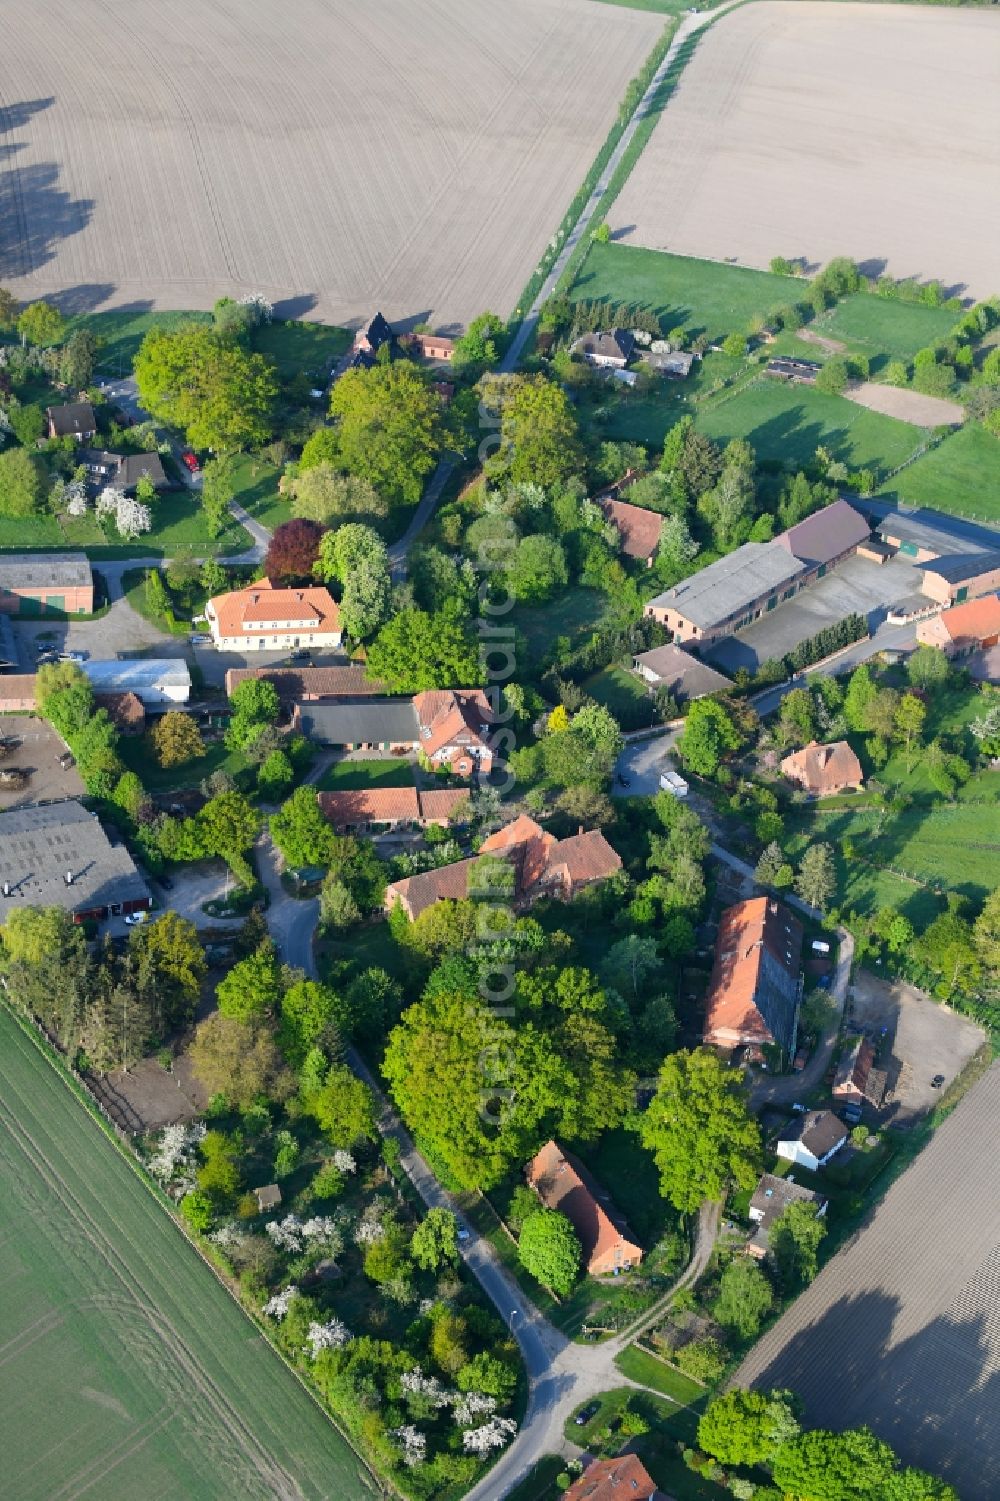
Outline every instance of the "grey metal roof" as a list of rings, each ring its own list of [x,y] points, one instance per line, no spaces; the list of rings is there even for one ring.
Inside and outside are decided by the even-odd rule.
[[[59,803],[15,809],[0,814],[0,894],[8,882],[10,896],[0,895],[0,916],[13,906],[58,906],[71,911],[86,911],[113,903],[138,900],[150,894],[124,845],[112,846],[97,818],[74,800]],[[72,876],[72,884],[66,882],[67,872]]]
[[[154,452],[138,454],[128,454],[123,456],[116,477],[118,484],[126,489],[132,489],[143,475],[148,475],[154,486],[158,488],[167,488],[170,482],[164,470],[159,454]]]
[[[162,692],[168,689],[185,689],[185,696],[190,695],[191,679],[187,662],[181,658],[137,658],[121,660],[96,660],[84,662],[81,666],[96,693],[133,692],[145,703],[156,703],[161,701]]]
[[[897,538],[943,557],[996,550],[997,531],[978,526],[964,518],[949,516],[929,509],[919,509],[908,513],[896,511],[890,512],[877,524],[878,533],[885,538]]]
[[[297,724],[308,738],[331,745],[381,744],[388,743],[418,743],[419,727],[416,711],[409,700],[382,700],[370,698],[334,703],[301,702],[296,705]]]
[[[776,539],[797,559],[811,565],[829,563],[868,538],[871,530],[868,521],[841,498],[790,528]]]
[[[725,621],[805,571],[803,563],[794,557],[777,541],[765,543],[748,543],[651,600],[649,604],[662,608],[672,608],[704,630]]]
[[[0,554],[0,588],[7,590],[29,590],[33,588],[86,587],[92,585],[92,575],[89,561],[83,552],[27,553],[15,553],[4,551]]]
[[[915,565],[925,571],[937,575],[950,583],[960,583],[985,573],[1000,569],[1000,550],[988,552],[968,552],[942,557]]]
[[[666,644],[636,656],[634,660],[636,668],[641,667],[658,677],[661,683],[678,699],[693,699],[715,692],[724,691],[731,687],[730,680],[710,666],[675,644]]]

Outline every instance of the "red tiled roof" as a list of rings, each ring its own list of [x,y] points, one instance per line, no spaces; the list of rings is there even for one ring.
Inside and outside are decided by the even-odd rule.
[[[716,942],[716,955],[706,1001],[705,1042],[732,1046],[735,1041],[789,1045],[797,998],[795,994],[801,951],[802,927],[786,908],[774,898],[762,896],[735,904],[723,912]],[[765,952],[772,960],[765,968]]]
[[[273,623],[278,621],[299,622],[302,627],[325,633],[336,632],[339,626],[339,608],[326,588],[313,586],[296,589],[275,588],[267,579],[240,590],[214,597],[208,603],[209,617],[215,616],[221,638],[264,632]]]
[[[428,821],[442,820],[451,818],[461,806],[469,801],[468,791],[460,788],[420,791],[419,798],[421,817]]]
[[[599,502],[606,517],[615,523],[621,538],[622,550],[625,555],[637,559],[646,560],[654,554],[659,544],[664,517],[658,513],[615,499],[604,499]]]
[[[556,842],[549,855],[549,869],[564,869],[573,885],[609,878],[622,868],[621,858],[599,830],[582,831],[576,835]]]
[[[235,689],[241,682],[251,679],[261,679],[273,683],[282,701],[288,702],[329,697],[385,694],[385,684],[366,677],[366,668],[361,664],[297,669],[253,668],[231,668],[227,670],[225,682],[227,696],[231,697]]]
[[[972,640],[980,641],[1000,633],[1000,595],[990,594],[955,606],[942,612],[938,619],[953,642]]]
[[[491,708],[484,692],[480,689],[430,690],[414,695],[413,702],[420,728],[420,748],[430,757],[447,744],[486,744],[488,726],[491,721]]]
[[[620,1247],[619,1263],[626,1259],[632,1262],[641,1261],[642,1251],[609,1201],[603,1206],[598,1199],[597,1186],[578,1162],[563,1152],[555,1141],[549,1140],[525,1169],[528,1184],[534,1188],[545,1206],[563,1213],[571,1222],[580,1241],[586,1268],[597,1272],[613,1269],[615,1249]]]
[[[801,749],[784,758],[781,763],[781,772],[788,778],[797,782],[808,791],[816,795],[831,793],[845,786],[860,785],[863,781],[863,772],[857,756],[846,741],[823,744],[813,741]]]
[[[468,893],[468,881],[471,870],[477,863],[476,858],[469,858],[403,879],[387,886],[387,905],[390,909],[395,895],[405,901],[414,920],[425,910],[440,900],[464,900]]]
[[[117,692],[95,695],[95,706],[106,710],[114,724],[121,730],[127,732],[141,729],[145,723],[145,708],[140,697],[133,691],[129,690],[124,692]]]
[[[594,1460],[583,1473],[564,1493],[565,1501],[649,1501],[656,1495],[656,1486],[637,1455],[629,1453],[609,1459]]]
[[[317,799],[321,812],[335,825],[387,822],[417,821],[419,814],[418,792],[414,786],[404,787],[378,787],[317,793]]]

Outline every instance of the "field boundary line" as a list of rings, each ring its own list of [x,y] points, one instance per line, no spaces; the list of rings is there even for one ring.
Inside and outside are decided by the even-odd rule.
[[[367,1456],[359,1450],[344,1427],[322,1402],[318,1395],[272,1339],[268,1330],[243,1303],[202,1248],[191,1237],[168,1197],[147,1171],[140,1160],[115,1133],[111,1123],[105,1119],[96,1101],[47,1038],[5,997],[0,997],[0,1003],[47,1064],[87,1112],[183,1240],[198,1256],[250,1325],[261,1337],[328,1422],[343,1439],[377,1486],[380,1495],[402,1497],[389,1478],[381,1475],[373,1468]]]

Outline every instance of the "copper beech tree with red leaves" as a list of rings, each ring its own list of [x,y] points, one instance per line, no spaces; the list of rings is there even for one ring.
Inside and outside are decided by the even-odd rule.
[[[313,568],[318,556],[320,541],[325,529],[318,523],[301,517],[283,523],[276,528],[272,536],[264,562],[264,573],[273,582],[286,586],[313,580]]]

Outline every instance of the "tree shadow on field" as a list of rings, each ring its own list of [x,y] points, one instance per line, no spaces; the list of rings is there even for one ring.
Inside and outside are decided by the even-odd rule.
[[[797,1334],[762,1369],[755,1361],[753,1385],[760,1388],[791,1388],[802,1399],[805,1424],[841,1430],[866,1425],[894,1448],[905,1464],[922,1467],[953,1483],[965,1501],[988,1501],[996,1493],[988,1476],[1000,1473],[1000,1374],[996,1369],[995,1336],[980,1310],[997,1257],[995,1252],[973,1275],[946,1310],[889,1349],[894,1325],[903,1308],[901,1300],[884,1288],[837,1299]]]
[[[0,158],[8,162],[0,173],[0,280],[27,276],[53,259],[59,242],[84,229],[90,220],[94,205],[92,200],[76,199],[57,185],[61,166],[47,161],[19,167],[13,159],[24,149],[24,143],[3,139],[0,148]],[[51,97],[18,103],[0,109],[0,138],[6,138],[26,126],[34,114],[51,106],[55,101]]]
[[[92,313],[110,300],[116,289],[113,283],[89,283],[67,288],[46,298],[67,317],[74,317]],[[128,309],[130,311],[147,311],[152,304],[145,302]]]
[[[295,320],[304,319],[315,308],[318,299],[315,293],[306,293],[283,299],[274,304],[274,317],[279,320]]]
[[[409,333],[414,329],[431,321],[432,310],[426,309],[404,317],[394,320],[392,326],[396,333]],[[441,330],[451,336],[457,336],[462,330],[460,325],[449,325],[448,330]],[[452,334],[452,330],[456,330],[456,334]]]

